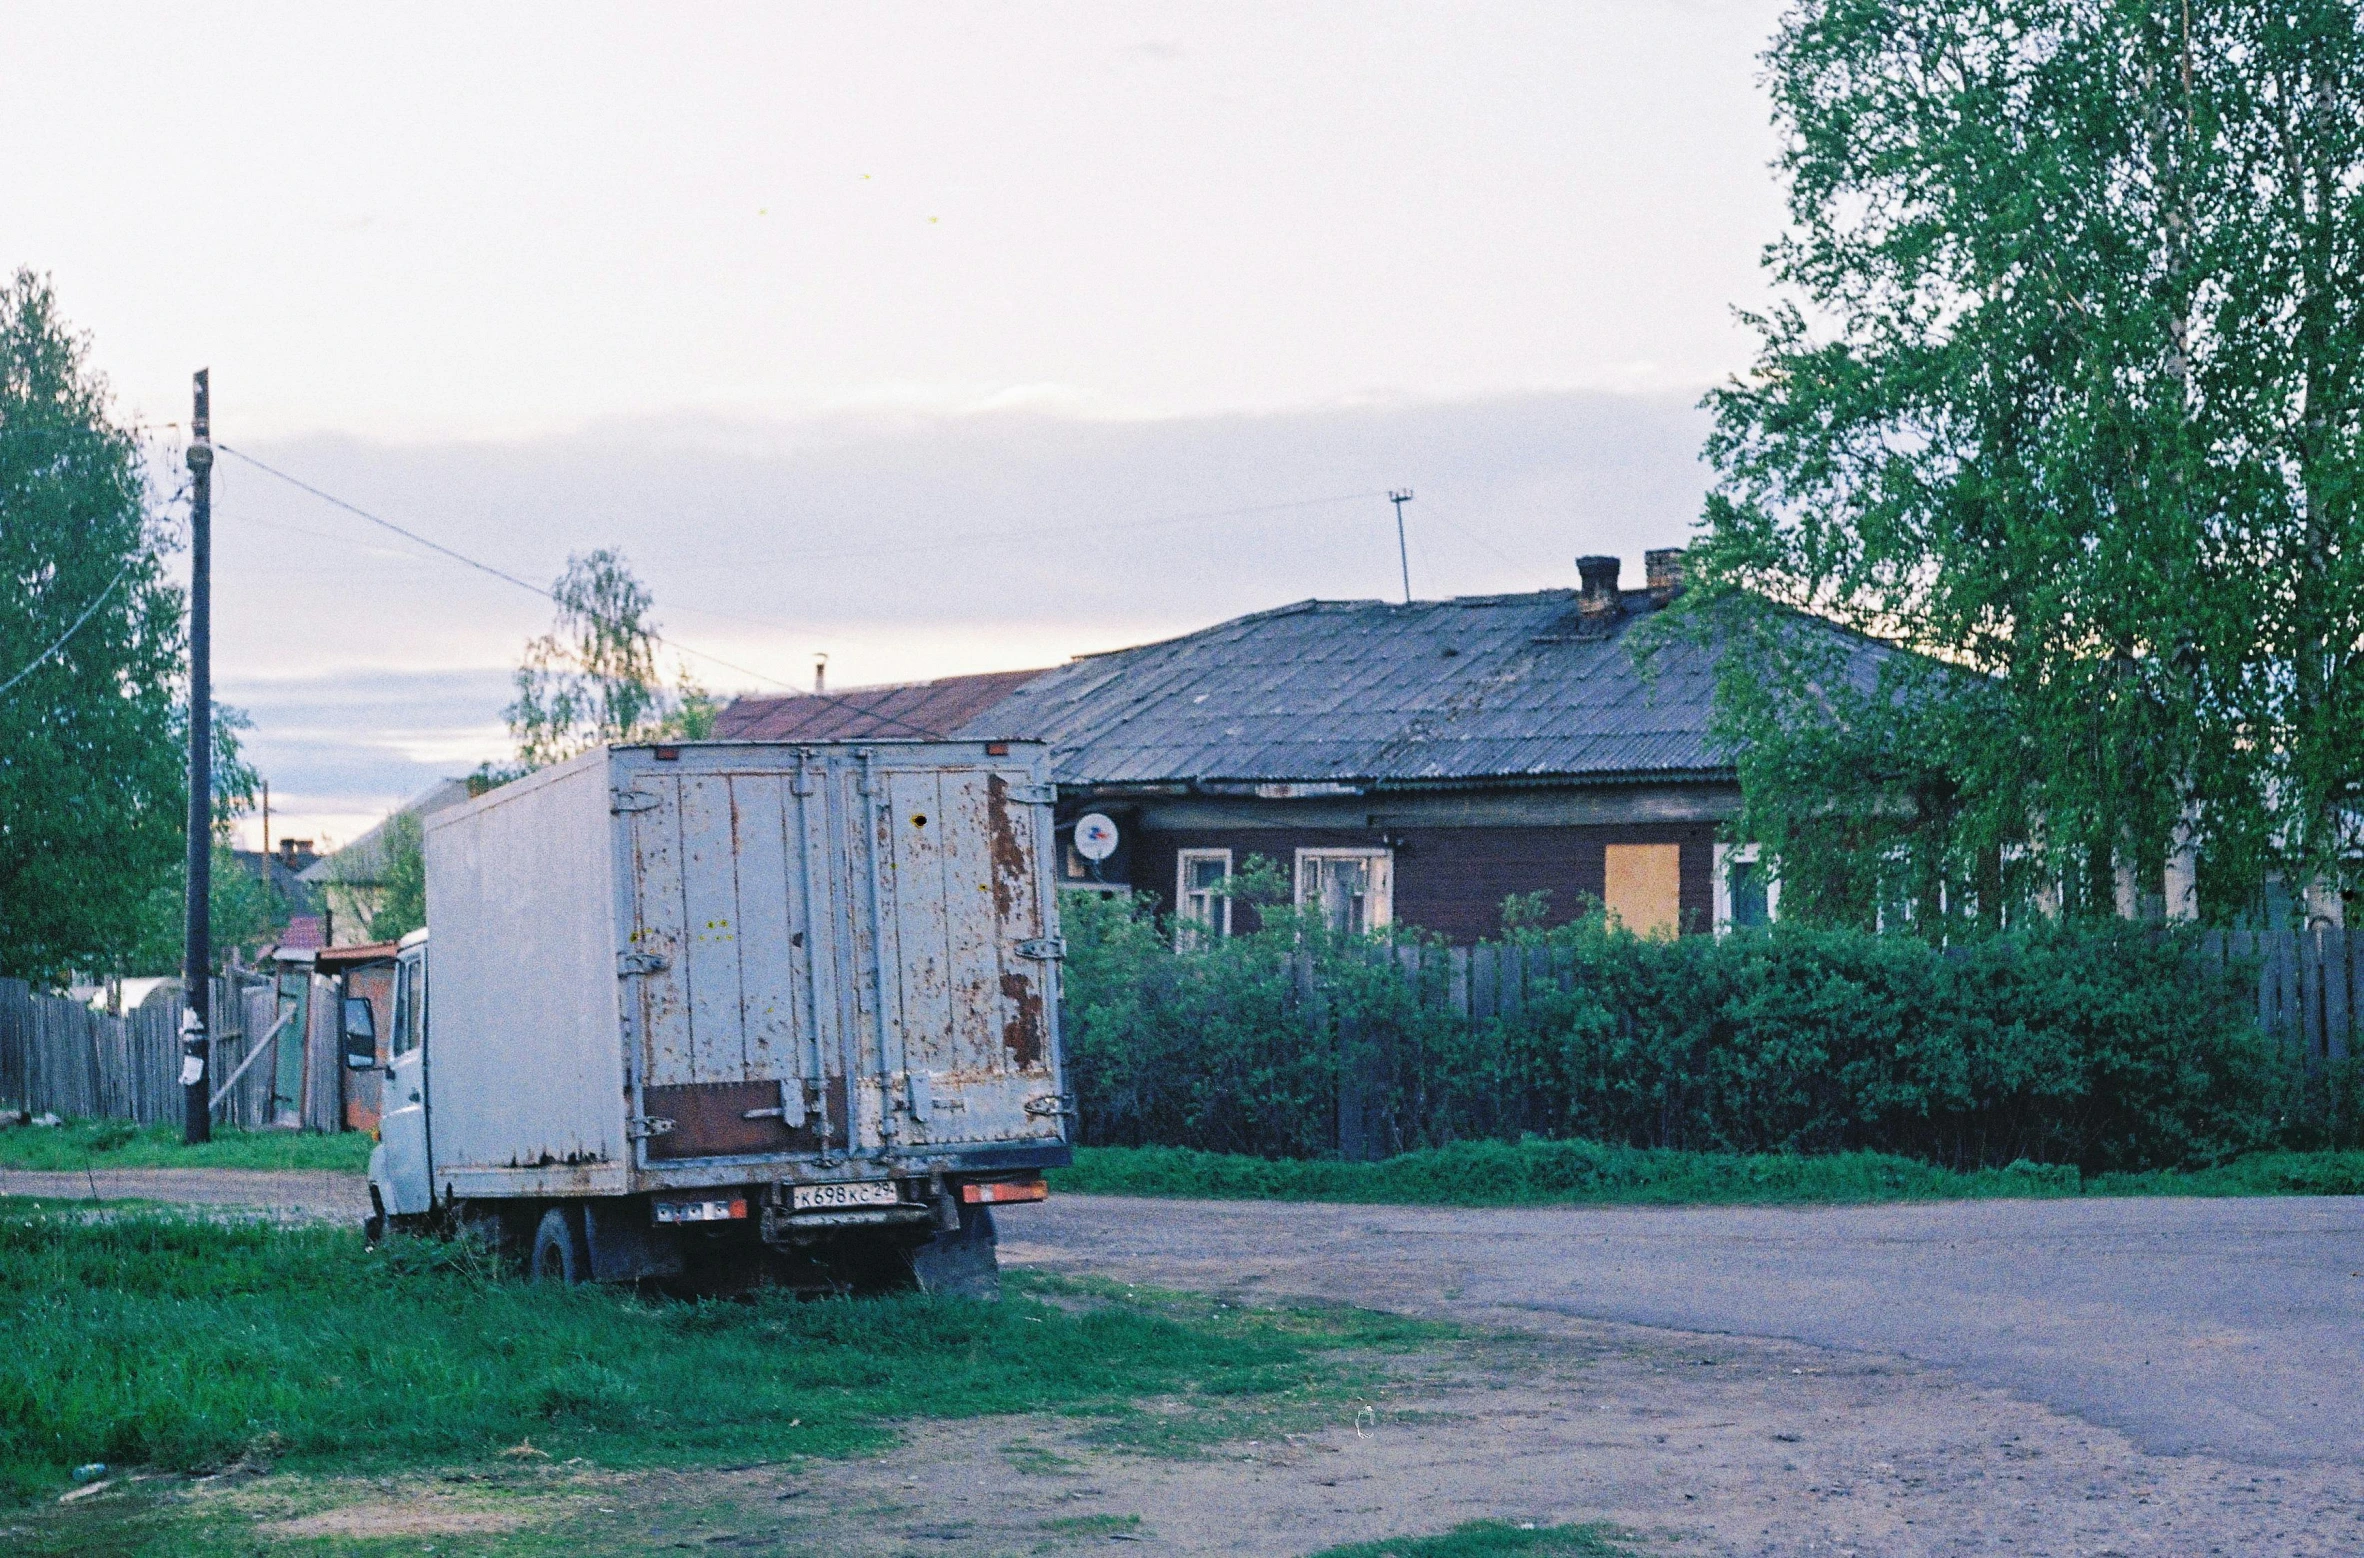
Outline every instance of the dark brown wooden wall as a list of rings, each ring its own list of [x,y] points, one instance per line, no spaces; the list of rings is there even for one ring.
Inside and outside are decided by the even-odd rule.
[[[1679,894],[1686,933],[1712,928],[1713,823],[1577,827],[1409,828],[1383,830],[1250,828],[1140,833],[1132,857],[1132,885],[1172,908],[1179,849],[1230,848],[1236,870],[1251,853],[1265,855],[1288,872],[1297,849],[1391,847],[1394,851],[1394,918],[1462,944],[1499,935],[1503,900],[1514,894],[1549,891],[1552,923],[1568,920],[1603,893],[1607,844],[1680,844]]]

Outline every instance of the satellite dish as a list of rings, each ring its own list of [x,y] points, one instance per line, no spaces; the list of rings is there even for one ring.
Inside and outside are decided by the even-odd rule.
[[[1095,864],[1105,860],[1115,852],[1119,841],[1119,831],[1114,821],[1104,814],[1093,812],[1079,817],[1073,826],[1073,846],[1080,857]]]

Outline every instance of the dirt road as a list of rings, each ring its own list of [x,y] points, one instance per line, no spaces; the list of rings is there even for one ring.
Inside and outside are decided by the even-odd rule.
[[[1482,1329],[1417,1360],[1367,1415],[1182,1462],[1110,1453],[1080,1428],[1043,1418],[913,1426],[904,1446],[880,1458],[743,1475],[653,1474],[602,1493],[600,1513],[627,1543],[859,1554],[1053,1551],[1103,1527],[1173,1552],[1290,1558],[1336,1543],[1441,1530],[1466,1519],[1611,1520],[1646,1534],[1651,1552],[1748,1558],[2020,1556],[2352,1555],[2364,1551],[2364,1471],[2358,1468],[2364,1205],[2342,1201],[1992,1203],[1788,1211],[1744,1209],[1452,1211],[1064,1197],[1003,1216],[1007,1261],[1216,1293],[1332,1299],[1456,1319]],[[133,1174],[98,1177],[99,1194],[253,1204],[342,1216],[356,1213],[355,1184],[332,1177]],[[384,1509],[356,1505],[352,1519],[459,1538],[487,1515],[423,1478]],[[10,1174],[0,1193],[88,1194],[81,1177]],[[534,1524],[544,1517],[518,1504],[502,1518]]]
[[[1158,1202],[1075,1196],[1005,1212],[1000,1223],[1012,1258],[1181,1287],[1307,1294],[1403,1311],[1529,1327],[1549,1315],[1788,1340],[1928,1363],[2126,1434],[2154,1454],[2206,1452],[2260,1466],[2364,1459],[2364,1198],[2005,1201],[1838,1208],[1586,1208],[1477,1211],[1241,1203]]]
[[[75,1200],[135,1199],[189,1205],[246,1207],[358,1223],[369,1213],[368,1185],[364,1176],[348,1173],[259,1171],[206,1169],[95,1170],[77,1173],[0,1169],[0,1195]]]

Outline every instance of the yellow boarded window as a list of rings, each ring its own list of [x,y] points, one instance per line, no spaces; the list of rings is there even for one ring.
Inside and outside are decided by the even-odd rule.
[[[1641,935],[1673,935],[1680,930],[1680,846],[1675,844],[1607,845],[1604,898],[1605,909],[1632,931]]]

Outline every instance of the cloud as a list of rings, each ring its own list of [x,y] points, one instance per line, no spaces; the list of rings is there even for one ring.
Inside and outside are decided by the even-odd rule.
[[[1023,404],[958,416],[873,412],[775,422],[677,418],[602,423],[569,435],[510,442],[375,443],[322,436],[257,447],[256,455],[340,497],[530,581],[550,581],[572,553],[619,544],[654,591],[666,631],[728,663],[688,662],[718,690],[809,682],[811,653],[828,650],[832,686],[1031,664],[1176,633],[1297,598],[1395,596],[1399,578],[1389,487],[1414,489],[1406,516],[1414,591],[1426,597],[1572,586],[1578,552],[1620,553],[1638,574],[1642,549],[1682,543],[1701,504],[1703,415],[1684,398],[1571,391],[1425,404],[1386,402],[1271,414],[1144,420],[1074,417]],[[342,811],[383,805],[498,749],[508,666],[550,617],[547,601],[420,549],[235,462],[225,462],[217,505],[217,666],[224,697],[254,714],[253,749],[274,781]]]

